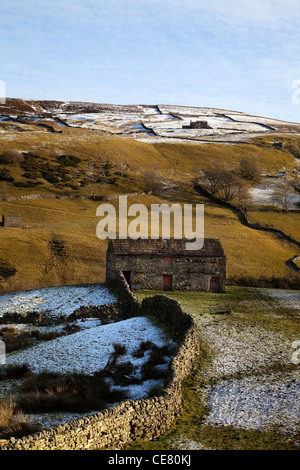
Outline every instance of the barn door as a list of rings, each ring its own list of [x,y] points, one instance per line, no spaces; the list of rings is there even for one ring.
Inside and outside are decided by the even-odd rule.
[[[131,288],[131,271],[122,271],[124,277],[129,286],[130,290]]]
[[[211,292],[215,293],[219,293],[220,291],[220,278],[218,277],[212,277],[211,280]]]
[[[172,275],[163,275],[163,290],[172,290]]]

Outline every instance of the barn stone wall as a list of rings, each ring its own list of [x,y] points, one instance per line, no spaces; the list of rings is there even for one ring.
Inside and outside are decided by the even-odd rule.
[[[149,315],[154,316],[168,328],[170,336],[178,345],[177,352],[170,364],[164,389],[161,395],[151,398],[132,401],[126,401],[91,416],[69,423],[20,439],[11,438],[0,446],[0,450],[94,450],[98,449],[109,450],[122,450],[126,444],[138,439],[150,440],[156,438],[169,429],[175,419],[182,410],[182,381],[190,375],[199,351],[199,344],[198,333],[196,324],[191,316],[183,312],[179,303],[163,295],[146,298],[140,303],[136,299],[130,290],[121,273],[115,273],[113,288],[119,296],[123,311],[128,317]]]
[[[163,290],[163,275],[172,275],[172,289],[177,290],[188,290],[195,291],[200,290],[209,291],[212,276],[220,276],[220,291],[225,291],[226,265],[225,257],[206,257],[196,258],[179,256],[181,257],[172,256],[172,265],[164,265],[162,258],[157,256],[144,254],[141,256],[134,255],[116,256],[112,250],[107,257],[107,279],[114,279],[114,270],[121,271],[131,270],[131,285],[133,289],[140,289]]]

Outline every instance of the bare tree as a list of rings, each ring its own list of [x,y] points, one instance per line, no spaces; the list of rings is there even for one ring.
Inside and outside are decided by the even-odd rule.
[[[85,172],[85,180],[89,183],[91,188],[92,197],[94,200],[96,196],[96,192],[99,186],[103,181],[103,169],[101,165],[97,162],[95,161],[91,161],[87,166],[87,168]]]
[[[282,208],[284,212],[288,212],[289,211],[291,207],[291,203],[294,197],[291,183],[286,179],[285,179],[278,183],[278,184],[274,192],[274,199]]]
[[[243,157],[239,165],[239,174],[244,178],[248,180],[254,180],[258,178],[259,174],[259,172],[256,163],[253,158],[249,157]]]
[[[201,173],[199,180],[199,182],[203,184],[206,189],[213,195],[217,194],[220,188],[221,184],[220,174],[220,170],[216,169],[203,169]]]
[[[220,187],[218,191],[218,196],[222,201],[227,202],[231,200],[235,197],[237,190],[241,183],[241,180],[235,174],[228,170],[220,170],[220,176],[219,174],[220,182]]]
[[[247,221],[248,223],[248,215],[249,211],[253,208],[253,199],[251,194],[249,185],[246,184],[242,181],[239,182],[241,183],[237,185],[236,190],[237,207],[239,211],[243,217],[246,223]]]
[[[154,165],[152,165],[145,171],[144,176],[144,184],[145,192],[147,193],[151,192],[154,194],[158,192],[161,187],[162,183],[162,178],[161,173],[158,167]]]
[[[202,171],[202,176],[199,181],[204,187],[208,191],[213,195],[224,202],[228,202],[234,198],[236,194],[237,189],[242,182],[240,178],[231,171],[223,169],[211,169]]]

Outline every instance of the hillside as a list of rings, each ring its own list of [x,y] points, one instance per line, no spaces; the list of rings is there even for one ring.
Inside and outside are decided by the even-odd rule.
[[[219,236],[227,253],[228,278],[231,283],[258,285],[275,282],[293,288],[299,280],[298,271],[290,268],[290,262],[299,252],[299,245],[280,236],[275,232],[256,230],[244,224],[235,209],[235,199],[228,206],[195,191],[194,185],[201,171],[215,169],[230,171],[238,175],[241,159],[246,158],[257,166],[257,178],[248,182],[254,201],[248,221],[261,227],[277,229],[299,241],[299,184],[300,124],[290,123],[228,110],[159,105],[120,106],[105,104],[7,99],[5,104],[0,106],[0,214],[11,213],[22,216],[22,228],[0,228],[0,288],[2,292],[65,284],[95,283],[104,281],[106,243],[96,238],[96,208],[102,200],[122,194],[131,194],[130,202],[141,202],[149,206],[155,202],[205,203],[205,236]],[[289,181],[291,204],[288,213],[283,212],[272,194],[283,179]],[[51,248],[57,238],[64,246],[64,260],[57,257]],[[114,205],[118,199],[110,199]]]
[[[255,116],[240,112],[221,109],[193,107],[170,105],[117,105],[77,102],[18,100],[8,98],[5,104],[0,106],[0,115],[2,115],[2,122],[8,122],[10,117],[29,124],[56,123],[62,127],[82,128],[100,131],[115,135],[127,135],[139,140],[151,142],[164,141],[168,142],[172,139],[203,141],[238,141],[260,134],[280,132],[299,132],[300,124],[286,122],[269,118]],[[201,122],[200,127],[194,128],[193,122]]]

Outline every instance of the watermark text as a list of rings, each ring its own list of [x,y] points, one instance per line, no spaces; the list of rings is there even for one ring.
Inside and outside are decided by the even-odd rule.
[[[119,202],[117,208],[112,204],[108,203],[99,204],[96,213],[101,219],[97,225],[96,231],[98,238],[103,240],[107,238],[114,239],[125,239],[130,238],[134,240],[139,238],[144,239],[157,239],[161,238],[166,239],[186,239],[185,246],[187,250],[198,250],[202,248],[204,243],[204,204],[198,204],[178,204],[151,204],[150,212],[144,204],[136,203],[128,206],[127,196],[119,196]]]
[[[295,89],[295,90],[292,95],[292,103],[296,105],[300,104],[300,80],[295,80],[292,84],[292,88]]]
[[[6,104],[6,86],[4,81],[0,80],[0,104]]]
[[[5,365],[6,363],[6,347],[4,341],[1,341],[0,339],[0,365]]]
[[[292,354],[292,363],[296,365],[299,365],[300,363],[300,340],[297,340],[292,343],[292,349],[294,350]]]

